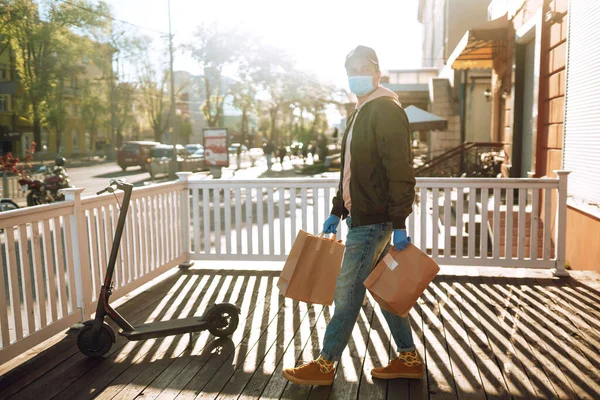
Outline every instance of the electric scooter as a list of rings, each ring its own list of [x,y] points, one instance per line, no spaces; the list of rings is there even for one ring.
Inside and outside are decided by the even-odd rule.
[[[110,325],[105,322],[105,317],[111,318],[121,330],[119,334],[131,341],[135,341],[208,330],[212,335],[219,337],[231,336],[238,326],[240,310],[236,305],[229,303],[211,304],[202,316],[154,322],[137,326],[133,326],[115,310],[109,305],[109,299],[113,289],[112,284],[115,266],[131,197],[133,186],[121,180],[112,179],[108,187],[97,193],[99,195],[103,193],[113,193],[117,190],[124,190],[124,196],[114,237],[103,285],[99,293],[95,318],[84,323],[78,334],[77,343],[79,350],[88,357],[99,357],[107,353],[115,341],[115,334]]]

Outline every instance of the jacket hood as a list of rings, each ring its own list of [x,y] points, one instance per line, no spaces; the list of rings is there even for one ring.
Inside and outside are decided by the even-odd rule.
[[[382,86],[378,86],[378,88],[372,93],[371,94],[365,102],[359,106],[357,106],[357,109],[359,109],[369,102],[370,102],[378,98],[385,97],[390,97],[394,99],[400,105],[397,94],[390,90]]]

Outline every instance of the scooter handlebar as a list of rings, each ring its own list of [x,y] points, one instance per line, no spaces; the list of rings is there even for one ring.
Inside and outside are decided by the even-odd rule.
[[[109,186],[102,190],[98,192],[97,191],[97,195],[100,195],[104,193],[112,193],[116,190],[121,189],[119,190],[124,190],[125,185],[126,185],[124,180],[118,179],[111,179],[109,182]]]

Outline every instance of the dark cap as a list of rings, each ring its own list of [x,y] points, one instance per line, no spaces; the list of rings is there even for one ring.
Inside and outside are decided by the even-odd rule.
[[[360,57],[365,58],[372,62],[379,69],[378,59],[375,51],[371,48],[365,46],[359,45],[354,49],[346,56],[346,60],[345,64],[346,68],[349,61],[354,58]]]

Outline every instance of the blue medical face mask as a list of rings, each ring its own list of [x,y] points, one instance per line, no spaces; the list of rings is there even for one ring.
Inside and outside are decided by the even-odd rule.
[[[372,76],[363,76],[360,75],[356,76],[348,76],[350,91],[354,94],[358,96],[364,96],[371,92],[375,89],[372,82],[373,78]]]

